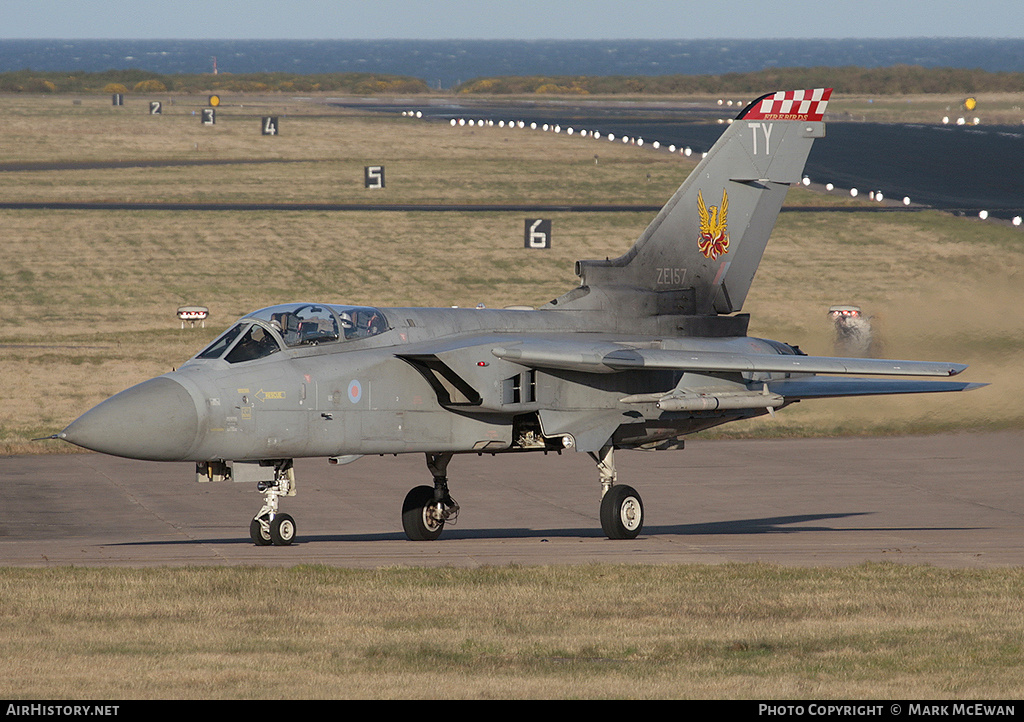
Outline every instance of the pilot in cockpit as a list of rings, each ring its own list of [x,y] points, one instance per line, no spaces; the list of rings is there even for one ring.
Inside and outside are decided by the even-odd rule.
[[[347,312],[343,311],[339,313],[339,319],[346,339],[351,338],[356,329],[356,325],[351,314]]]
[[[256,359],[272,354],[280,350],[277,341],[262,327],[254,324],[245,335],[224,359],[230,363],[234,363]]]

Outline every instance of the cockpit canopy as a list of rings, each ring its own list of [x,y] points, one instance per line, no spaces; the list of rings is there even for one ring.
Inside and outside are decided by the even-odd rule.
[[[223,358],[230,364],[264,357],[286,348],[290,348],[356,340],[376,335],[388,330],[389,326],[383,313],[377,309],[369,307],[303,303],[296,303],[269,307],[253,312],[242,318],[208,347],[196,356],[197,359],[214,359]]]

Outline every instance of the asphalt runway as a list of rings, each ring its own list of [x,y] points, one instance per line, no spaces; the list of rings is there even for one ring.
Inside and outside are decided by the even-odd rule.
[[[400,506],[410,487],[430,481],[422,456],[366,457],[346,466],[331,466],[323,459],[296,461],[298,496],[282,501],[282,509],[295,517],[299,535],[292,547],[255,547],[248,538],[248,521],[263,503],[253,484],[195,483],[191,464],[142,462],[90,454],[7,457],[1,460],[0,566],[80,566],[291,565],[313,563],[344,567],[523,565],[615,562],[640,564],[758,562],[806,566],[837,566],[879,561],[977,568],[1024,565],[1024,431],[907,437],[777,440],[688,441],[685,451],[617,453],[619,481],[634,486],[643,496],[647,521],[639,539],[610,541],[601,534],[598,516],[600,488],[593,462],[581,453],[456,456],[449,467],[450,489],[462,507],[461,517],[434,542],[409,542],[401,530]]]

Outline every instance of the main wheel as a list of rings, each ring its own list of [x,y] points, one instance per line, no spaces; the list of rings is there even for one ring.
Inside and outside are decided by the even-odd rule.
[[[295,536],[296,530],[295,523],[291,515],[280,513],[274,516],[270,523],[270,536],[274,545],[279,546],[286,546],[291,544]]]
[[[250,523],[249,533],[252,540],[257,546],[264,546],[271,545],[273,542],[268,532],[265,532],[262,525],[258,519],[253,518]]]
[[[631,487],[624,485],[617,485],[611,487],[601,500],[600,515],[602,530],[611,539],[633,539],[639,535],[643,525],[643,505],[639,494]]]
[[[402,511],[402,520],[403,528],[408,538],[413,541],[431,541],[438,538],[444,528],[444,521],[436,519],[430,511],[434,503],[434,488],[427,486],[419,486],[412,489],[405,498]]]

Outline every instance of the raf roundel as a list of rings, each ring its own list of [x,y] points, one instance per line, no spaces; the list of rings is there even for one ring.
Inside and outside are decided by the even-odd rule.
[[[348,389],[348,398],[353,403],[357,403],[361,400],[362,394],[362,390],[360,382],[357,379],[350,382]]]

